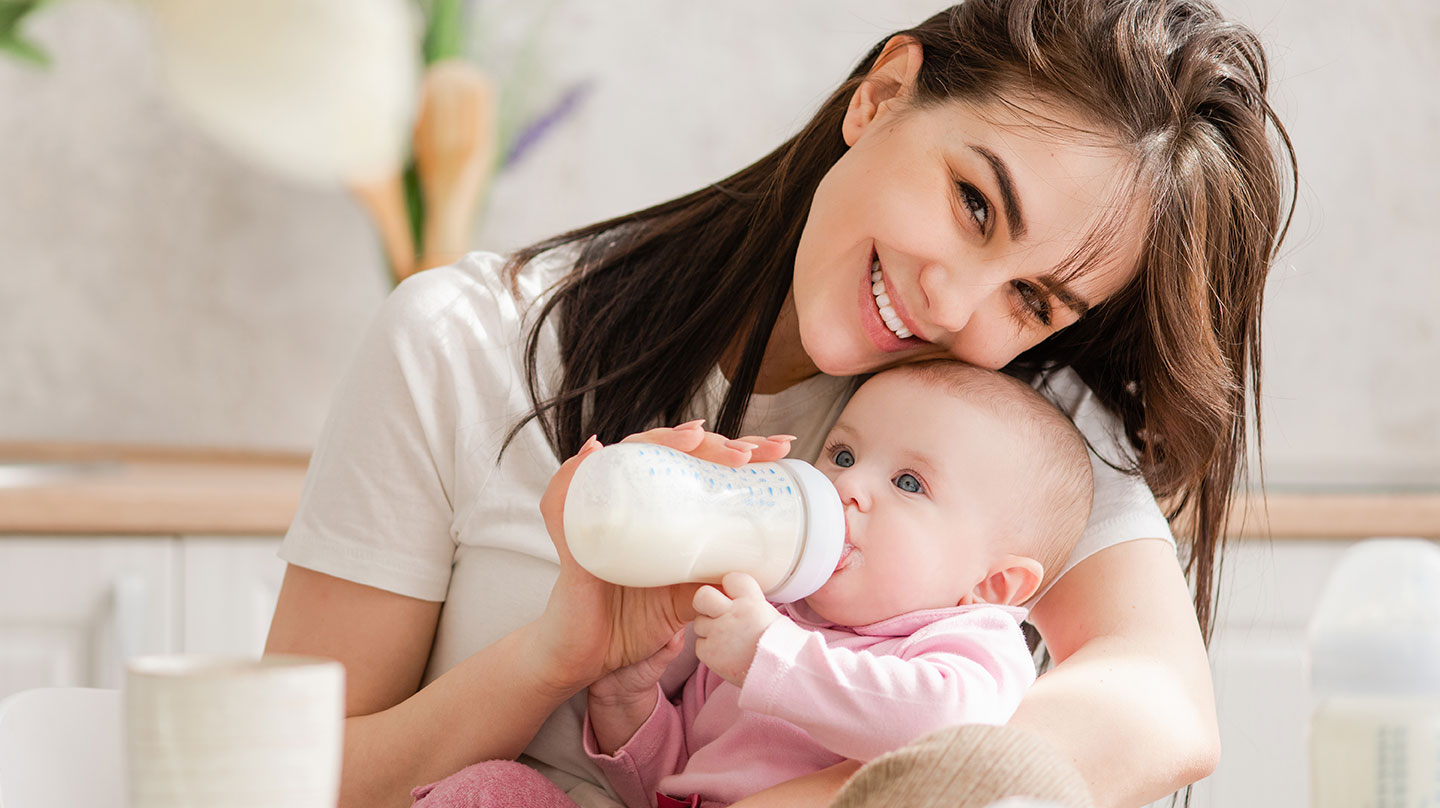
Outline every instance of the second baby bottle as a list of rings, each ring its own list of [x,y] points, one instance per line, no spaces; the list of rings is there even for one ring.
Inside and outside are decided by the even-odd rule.
[[[736,570],[752,575],[772,602],[801,600],[821,587],[835,570],[845,541],[844,509],[832,484],[821,472],[803,461],[791,459],[732,467],[701,460],[672,449],[651,444],[621,443],[604,447],[585,459],[575,472],[564,505],[564,530],[574,560],[599,578],[630,587],[650,587],[683,582],[718,583],[725,574]]]

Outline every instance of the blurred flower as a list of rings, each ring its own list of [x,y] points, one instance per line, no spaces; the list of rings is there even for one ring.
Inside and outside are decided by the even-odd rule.
[[[151,10],[158,24],[162,68],[173,100],[202,128],[237,153],[298,180],[325,185],[365,180],[396,171],[406,156],[419,67],[417,20],[405,0],[136,0]]]
[[[572,116],[592,90],[593,82],[583,81],[572,86],[549,108],[529,122],[514,138],[506,150],[500,168],[504,170],[518,163],[521,157],[535,146],[563,121]]]
[[[557,0],[525,6],[534,21],[499,83],[465,52],[477,43],[476,0],[120,0],[148,12],[156,22],[156,44],[167,95],[188,118],[235,154],[299,182],[351,189],[373,219],[396,282],[416,270],[452,260],[470,248],[470,232],[488,194],[493,176],[516,164],[580,107],[592,88],[589,81],[576,82],[549,104],[534,82],[536,43]],[[51,0],[0,0],[0,52],[41,67],[48,63],[45,53],[20,32],[27,18]],[[492,65],[496,60],[489,41],[479,43]],[[512,9],[497,12],[512,20]]]

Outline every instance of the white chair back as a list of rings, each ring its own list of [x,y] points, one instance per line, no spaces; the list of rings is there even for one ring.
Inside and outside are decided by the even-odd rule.
[[[0,808],[127,808],[123,732],[123,701],[119,690],[80,688],[41,688],[17,693],[0,702]]]

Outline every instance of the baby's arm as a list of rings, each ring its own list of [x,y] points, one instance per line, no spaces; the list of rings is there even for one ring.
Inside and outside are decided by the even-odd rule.
[[[631,808],[649,808],[659,780],[683,769],[688,759],[687,729],[695,711],[704,702],[702,677],[693,675],[685,683],[682,703],[676,704],[665,698],[659,684],[662,674],[682,649],[684,634],[682,630],[660,652],[648,659],[611,673],[591,685],[587,697],[588,706],[582,744],[588,757],[599,769],[625,805]]]
[[[684,633],[682,629],[661,650],[651,657],[626,667],[615,670],[590,685],[587,696],[587,712],[598,750],[605,755],[612,755],[629,741],[650,716],[662,698],[658,683],[667,666],[673,661],[684,647]]]
[[[967,723],[1003,724],[1015,710],[1036,673],[1015,618],[998,609],[975,611],[942,620],[918,631],[892,655],[828,646],[822,633],[802,629],[789,620],[777,621],[762,637],[740,695],[739,707],[780,718],[804,728],[814,739],[839,756],[868,761],[940,728]]]
[[[741,689],[739,707],[781,718],[803,728],[834,754],[866,761],[939,728],[964,723],[1003,723],[1015,709],[1036,672],[1015,618],[1001,610],[977,610],[933,623],[906,640],[894,655],[828,647],[823,634],[801,628],[768,605],[757,583],[750,576],[734,572],[723,580],[723,591],[703,586],[694,597],[697,657],[718,674]]]

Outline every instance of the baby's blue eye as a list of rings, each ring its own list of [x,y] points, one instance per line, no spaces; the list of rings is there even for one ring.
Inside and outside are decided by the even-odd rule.
[[[903,491],[911,493],[919,493],[924,489],[919,481],[913,474],[905,473],[896,477],[892,482]]]
[[[840,449],[834,453],[833,461],[837,467],[847,468],[853,466],[855,461],[852,453],[846,449]]]

